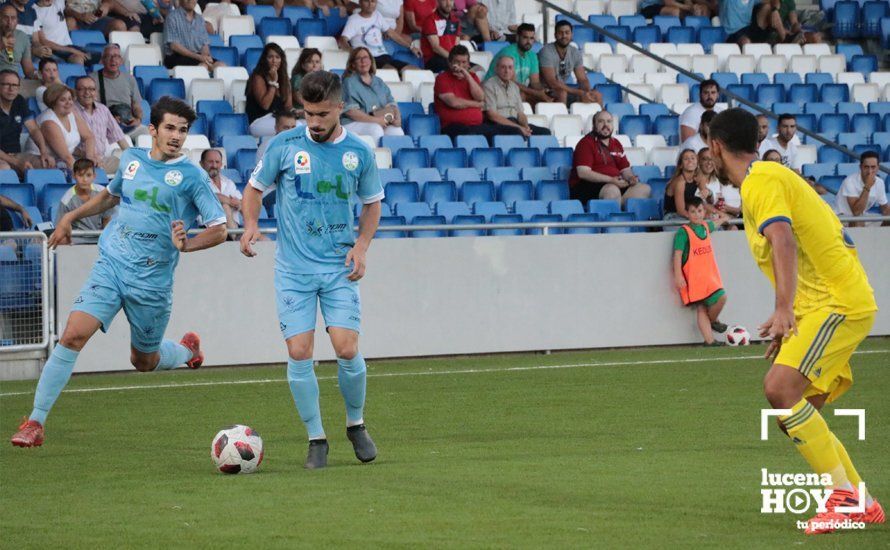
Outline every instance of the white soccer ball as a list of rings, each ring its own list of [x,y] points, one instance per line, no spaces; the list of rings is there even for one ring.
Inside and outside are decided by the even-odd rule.
[[[732,346],[745,346],[750,344],[750,336],[745,327],[738,325],[733,325],[728,328],[725,335],[726,344]]]
[[[263,459],[263,441],[259,434],[252,428],[242,425],[235,425],[223,429],[214,437],[211,447],[211,458],[219,471],[227,474],[252,473],[257,470]]]

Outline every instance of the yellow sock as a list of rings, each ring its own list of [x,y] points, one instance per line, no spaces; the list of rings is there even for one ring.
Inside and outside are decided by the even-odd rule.
[[[844,446],[832,432],[831,436],[834,447],[844,467],[849,482],[855,486],[858,487],[862,480],[851,460]]]
[[[792,407],[792,415],[779,417],[790,437],[815,473],[822,474],[830,474],[834,487],[841,487],[849,483],[845,467],[834,444],[835,439],[832,435],[822,415],[807,400],[803,399]]]

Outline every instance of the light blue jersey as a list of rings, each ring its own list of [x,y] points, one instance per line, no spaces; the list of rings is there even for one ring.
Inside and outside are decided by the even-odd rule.
[[[151,289],[168,289],[172,287],[174,270],[180,254],[171,239],[171,222],[183,219],[187,230],[200,214],[208,227],[225,223],[225,215],[206,172],[184,156],[167,162],[152,160],[147,151],[130,147],[121,157],[120,167],[107,188],[110,193],[121,198],[118,214],[103,232],[99,241],[100,255],[116,263],[127,285]]]
[[[382,200],[384,195],[373,152],[362,140],[343,129],[341,136],[332,142],[319,143],[312,140],[307,127],[299,127],[282,133],[272,139],[262,158],[250,177],[250,185],[262,192],[276,186],[278,231],[276,254],[276,270],[293,274],[319,274],[351,271],[344,265],[346,256],[355,243],[353,206],[358,202],[368,204]]]
[[[758,4],[753,0],[725,0],[720,3],[720,10],[719,17],[728,36],[751,24],[753,8]]]

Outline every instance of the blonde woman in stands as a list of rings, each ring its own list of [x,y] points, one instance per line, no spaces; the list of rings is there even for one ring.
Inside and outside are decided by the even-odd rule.
[[[353,49],[347,63],[347,68],[342,80],[344,105],[341,123],[346,129],[357,134],[371,136],[377,144],[383,135],[404,135],[401,125],[401,115],[388,85],[376,76],[376,63],[368,48],[362,46]]]
[[[286,56],[281,47],[274,43],[269,43],[264,47],[258,63],[248,81],[246,104],[245,110],[250,124],[249,133],[256,137],[271,136],[275,134],[275,122],[273,114],[278,111],[292,108],[292,94],[286,70],[287,65]]]
[[[88,158],[96,164],[101,165],[96,150],[94,136],[86,123],[74,110],[74,94],[72,90],[63,84],[51,84],[44,94],[43,99],[49,108],[36,118],[51,154],[56,160],[58,167],[72,171],[76,158]],[[39,154],[39,150],[33,140],[29,139],[28,146],[30,154]]]
[[[303,78],[308,74],[323,69],[321,50],[314,48],[303,48],[297,62],[293,69],[290,82],[292,93],[292,101],[293,107],[297,109],[298,117],[303,118],[303,107],[302,98],[300,92],[300,86]]]
[[[665,190],[664,207],[666,220],[684,218],[688,219],[689,217],[686,207],[687,202],[696,196],[699,187],[695,177],[698,166],[698,157],[693,149],[684,149],[679,155],[676,168]]]

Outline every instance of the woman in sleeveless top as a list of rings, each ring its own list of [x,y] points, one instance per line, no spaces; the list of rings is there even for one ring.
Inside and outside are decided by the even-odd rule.
[[[686,203],[695,196],[698,186],[695,177],[696,170],[698,166],[698,157],[693,149],[684,149],[679,155],[676,169],[665,190],[664,206],[665,214],[665,219],[688,218],[688,214],[686,210]]]
[[[726,229],[738,229],[734,226],[727,223],[731,217],[725,210],[725,205],[722,194],[722,185],[716,173],[716,168],[709,148],[705,147],[698,152],[698,166],[695,177],[698,187],[694,195],[702,198],[708,219],[712,221],[719,227]]]
[[[292,96],[290,86],[290,82],[287,77],[287,67],[286,56],[281,47],[274,43],[269,43],[264,47],[258,63],[248,81],[245,111],[250,124],[250,134],[256,137],[274,136],[275,132],[275,126],[274,113],[286,109],[292,109]]]
[[[88,158],[98,165],[100,160],[96,152],[94,136],[85,121],[74,112],[74,95],[72,90],[63,84],[51,84],[42,97],[48,108],[36,118],[46,142],[59,167],[71,171],[75,161],[79,158]],[[29,139],[28,149],[34,154],[38,154],[37,145]]]

